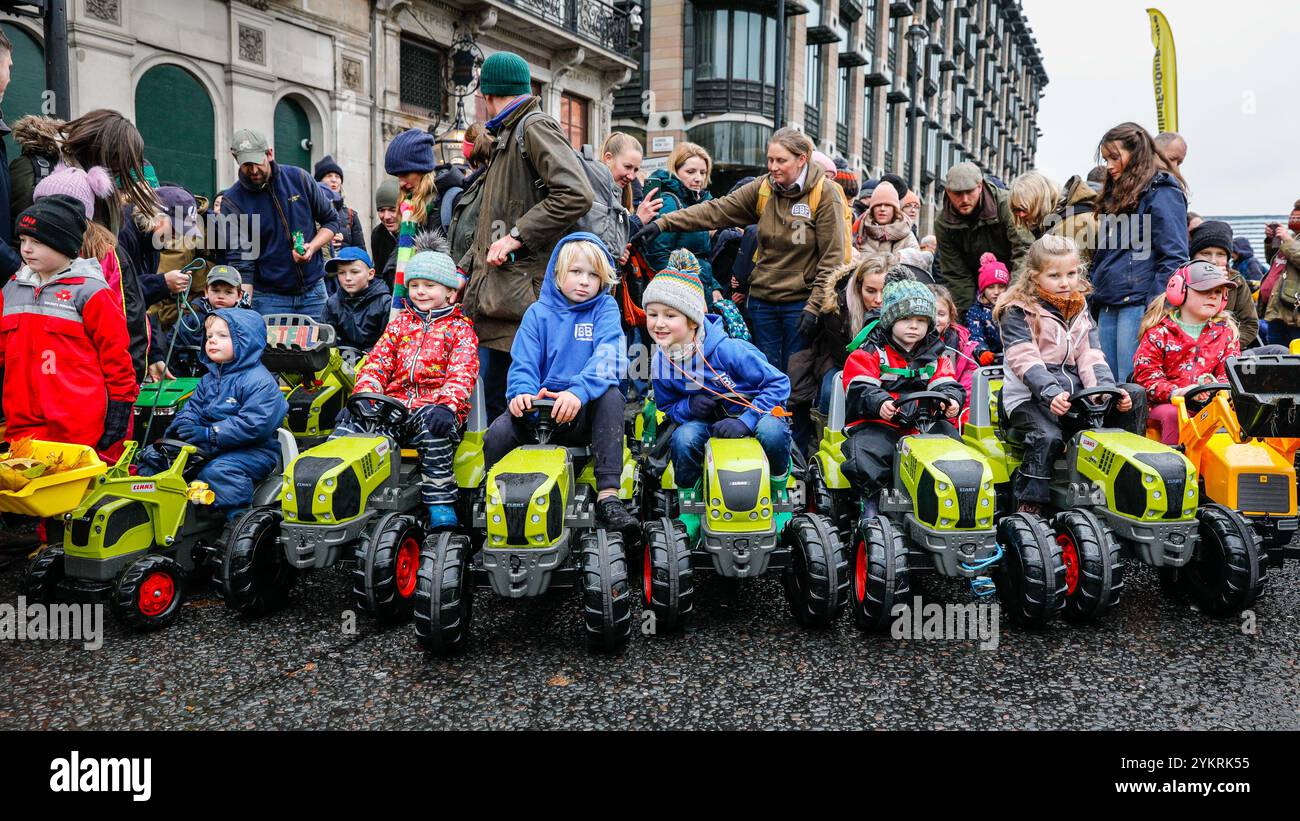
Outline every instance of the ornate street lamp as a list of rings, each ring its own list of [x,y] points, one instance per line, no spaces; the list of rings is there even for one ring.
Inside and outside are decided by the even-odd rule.
[[[484,59],[482,52],[470,34],[466,32],[455,39],[448,53],[448,70],[444,82],[446,90],[449,94],[456,97],[456,111],[454,120],[449,128],[435,142],[440,164],[465,163],[462,147],[468,124],[465,117],[464,98],[474,93],[479,84],[481,67]]]

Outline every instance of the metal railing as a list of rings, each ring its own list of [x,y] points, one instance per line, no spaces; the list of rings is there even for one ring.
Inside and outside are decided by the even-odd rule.
[[[504,0],[507,4],[532,12],[544,20],[560,27],[598,46],[633,58],[637,57],[640,44],[633,40],[628,12],[598,0]]]

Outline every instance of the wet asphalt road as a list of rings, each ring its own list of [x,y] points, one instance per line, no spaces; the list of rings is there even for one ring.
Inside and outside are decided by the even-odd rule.
[[[1062,623],[1031,633],[1003,622],[996,651],[980,651],[977,641],[897,640],[860,634],[847,615],[831,630],[817,633],[799,628],[788,614],[778,579],[762,579],[738,589],[710,579],[699,589],[695,627],[685,634],[651,637],[636,634],[622,656],[593,655],[583,647],[576,594],[559,594],[538,602],[507,603],[480,592],[474,606],[473,645],[467,654],[450,660],[427,658],[409,625],[380,630],[361,616],[355,636],[343,634],[343,612],[349,608],[347,574],[338,569],[310,574],[298,585],[287,609],[259,621],[238,621],[209,593],[188,602],[175,626],[157,634],[133,635],[107,617],[102,650],[86,651],[78,643],[0,641],[0,729],[190,729],[225,728],[438,729],[567,728],[740,729],[769,728],[1297,729],[1300,719],[1300,566],[1291,562],[1282,570],[1272,569],[1267,593],[1255,608],[1255,635],[1244,634],[1240,619],[1213,620],[1162,594],[1152,570],[1133,567],[1119,609],[1099,625],[1082,627]],[[932,601],[967,602],[965,588],[930,577],[923,587]],[[19,563],[0,569],[0,603],[16,603]]]

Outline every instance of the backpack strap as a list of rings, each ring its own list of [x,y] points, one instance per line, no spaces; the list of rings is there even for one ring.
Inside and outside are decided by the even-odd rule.
[[[516,125],[514,131],[515,139],[521,155],[531,171],[534,179],[534,187],[540,190],[546,186],[532,162],[527,150],[525,142],[525,133],[527,125],[535,118],[548,116],[539,108],[524,114]]]
[[[755,210],[756,218],[755,223],[760,219],[768,202],[771,198],[773,192],[769,181],[765,176],[760,185]]]

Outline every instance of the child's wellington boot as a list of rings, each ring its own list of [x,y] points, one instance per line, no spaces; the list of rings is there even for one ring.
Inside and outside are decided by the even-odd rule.
[[[693,545],[698,538],[701,525],[701,516],[697,513],[680,512],[684,509],[683,503],[694,503],[702,497],[702,488],[701,483],[697,483],[693,488],[688,489],[678,488],[679,519],[686,527],[688,535],[688,542]]]

